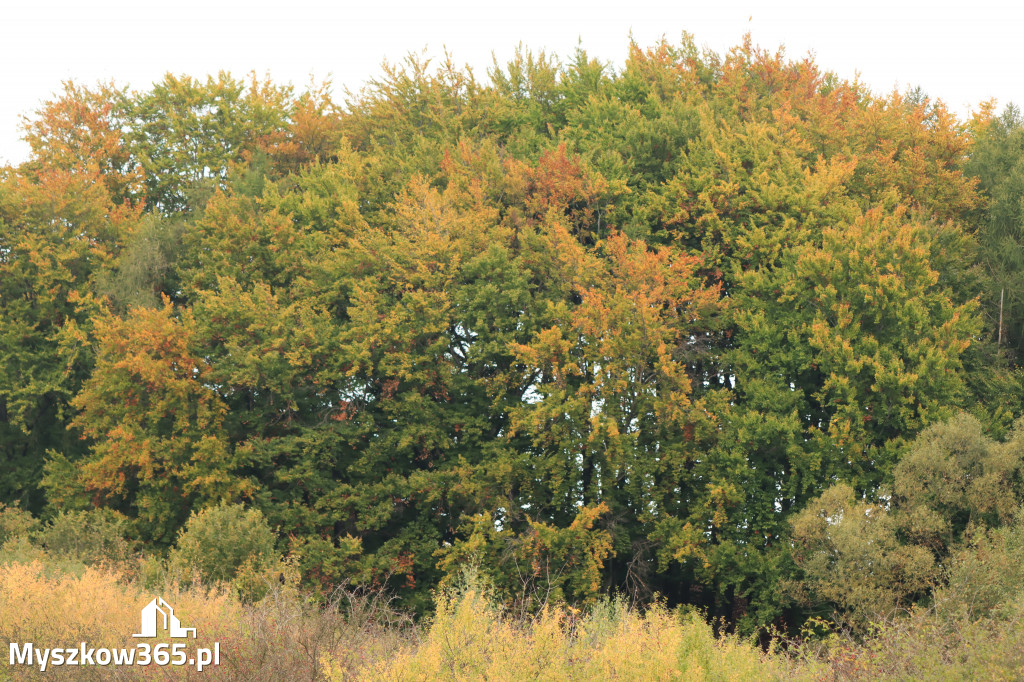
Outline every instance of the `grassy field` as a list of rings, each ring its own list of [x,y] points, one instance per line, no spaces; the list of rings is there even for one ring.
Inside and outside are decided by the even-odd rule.
[[[394,611],[380,595],[356,590],[339,590],[325,603],[315,603],[287,586],[279,586],[257,603],[245,604],[224,589],[167,587],[160,592],[186,626],[197,628],[197,639],[188,646],[211,647],[219,641],[221,664],[199,672],[187,666],[53,667],[41,674],[36,666],[10,666],[7,656],[0,672],[5,679],[141,680],[146,679],[263,680],[614,679],[761,680],[813,678],[810,667],[728,637],[716,638],[708,625],[696,615],[681,616],[655,606],[642,615],[619,602],[603,602],[585,614],[570,608],[552,608],[531,619],[508,618],[498,612],[479,589],[471,587],[439,595],[435,617],[421,625]],[[135,647],[140,608],[152,598],[152,592],[122,573],[95,568],[65,572],[39,561],[9,563],[0,568],[0,639],[46,647]]]
[[[1023,602],[1016,598],[985,617],[973,617],[951,591],[930,609],[916,611],[879,626],[864,640],[836,634],[765,649],[730,636],[718,636],[698,614],[677,612],[655,606],[640,612],[619,601],[604,601],[585,612],[568,607],[548,607],[532,618],[511,617],[495,607],[481,588],[470,584],[438,595],[434,617],[420,622],[394,610],[379,592],[339,588],[327,601],[316,600],[288,585],[277,585],[257,602],[247,604],[226,588],[171,585],[158,590],[186,626],[198,629],[188,647],[220,647],[220,664],[199,672],[190,666],[52,667],[42,674],[37,666],[11,665],[7,654],[0,668],[0,679],[95,680],[450,680],[880,680],[1016,680],[1024,674]],[[71,567],[38,560],[13,561],[0,566],[0,640],[49,647],[136,647],[140,609],[157,593],[129,572],[93,567]]]

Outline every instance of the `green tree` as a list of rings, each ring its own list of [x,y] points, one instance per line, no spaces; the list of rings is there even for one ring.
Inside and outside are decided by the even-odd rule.
[[[975,212],[974,221],[977,226],[982,260],[987,270],[988,284],[982,300],[988,317],[987,328],[1001,345],[1009,350],[1016,360],[1024,338],[1024,292],[1019,283],[1019,274],[1024,268],[1024,133],[1024,120],[1016,107],[1010,104],[1001,116],[995,117],[983,112],[979,120],[975,121],[976,137],[966,170],[977,181],[986,203]]]
[[[127,204],[114,205],[99,171],[95,167],[68,169],[54,168],[6,170],[0,178],[0,435],[0,498],[8,503],[16,502],[39,513],[44,503],[39,486],[46,449],[57,448],[73,456],[83,450],[77,434],[67,428],[74,411],[70,404],[88,376],[93,360],[87,337],[103,305],[97,294],[97,283],[112,266],[124,242],[138,223],[138,209]]]
[[[216,189],[224,186],[231,164],[243,161],[245,152],[255,151],[261,143],[287,127],[293,106],[291,88],[272,85],[269,81],[259,81],[254,75],[247,84],[221,71],[216,78],[209,76],[205,82],[186,76],[179,77],[168,74],[147,92],[122,93],[116,104],[119,119],[127,130],[125,136],[133,159],[143,171],[147,208],[168,215],[200,209]]]

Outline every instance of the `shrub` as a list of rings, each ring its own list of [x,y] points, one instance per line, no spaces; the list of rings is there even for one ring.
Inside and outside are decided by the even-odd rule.
[[[271,574],[281,565],[281,557],[275,548],[275,535],[259,510],[247,509],[238,504],[222,505],[193,513],[179,535],[177,543],[169,558],[171,573],[184,581],[194,578],[206,583],[239,581],[238,587],[251,598],[259,598]]]
[[[981,423],[970,415],[962,414],[946,422],[933,425],[920,433],[895,469],[891,495],[880,494],[873,502],[842,482],[832,486],[791,519],[793,555],[805,578],[789,585],[795,597],[809,607],[828,603],[837,608],[836,617],[863,632],[871,621],[888,618],[900,610],[934,596],[933,587],[947,577],[961,587],[958,597],[969,611],[982,613],[1002,597],[1019,572],[1011,569],[1023,554],[1010,551],[1021,532],[1010,529],[1021,495],[1024,464],[1024,421],[1017,422],[1004,443],[985,436]],[[987,594],[967,589],[972,582],[986,586]],[[982,559],[986,553],[1003,563]]]
[[[866,503],[858,498],[849,485],[837,484],[815,499],[792,520],[793,542],[793,557],[804,573],[804,580],[793,585],[794,596],[809,606],[824,600],[837,606],[837,616],[853,627],[863,629],[872,621],[893,615],[899,609],[910,605],[934,583],[940,571],[930,551],[918,546],[901,544],[895,531],[893,518],[883,505]]]
[[[951,555],[947,572],[948,583],[936,593],[935,608],[944,618],[961,617],[971,620],[996,616],[1007,609],[1013,610],[1015,601],[1022,593],[1024,582],[1024,517],[1019,516],[1014,523],[1000,528],[979,530],[972,535],[970,544]]]
[[[899,512],[900,533],[915,544],[928,547],[940,555],[949,552],[962,543],[969,528],[978,526],[994,528],[1011,522],[1022,493],[1021,472],[1024,461],[1024,422],[1017,421],[1005,442],[997,442],[985,435],[981,423],[972,416],[961,414],[946,422],[933,425],[921,433],[894,471],[892,504]]]
[[[134,551],[133,543],[126,537],[128,529],[126,520],[115,512],[104,509],[60,513],[44,525],[33,537],[33,542],[56,559],[77,562],[87,565],[112,564],[120,565],[127,561]]]
[[[886,620],[873,629],[870,637],[862,641],[848,635],[834,635],[827,640],[823,652],[818,653],[818,665],[827,665],[829,673],[818,678],[844,681],[905,680],[1020,680],[1024,664],[1024,604],[1016,600],[1003,613],[1003,617],[974,619],[963,615],[943,614],[929,608],[914,608],[908,616]]]
[[[601,577],[605,560],[614,554],[611,533],[597,526],[598,519],[610,510],[606,503],[580,508],[575,519],[565,528],[529,519],[527,527],[518,533],[511,529],[497,530],[489,514],[481,514],[471,518],[463,525],[469,538],[455,541],[454,546],[444,551],[439,566],[447,574],[441,585],[450,587],[460,581],[465,567],[474,564],[495,589],[494,597],[507,606],[515,606],[523,613],[535,611],[550,603],[567,603],[589,605],[596,602],[601,592]]]
[[[23,536],[27,536],[38,527],[38,521],[28,512],[15,507],[8,507],[0,502],[0,547],[11,539]]]
[[[31,542],[27,535],[19,535],[11,538],[0,547],[0,566],[15,563],[29,563],[33,561],[44,561],[48,559],[46,553]],[[58,570],[65,570],[70,568],[72,570],[84,568],[81,564],[71,566],[65,565],[59,566]],[[54,568],[53,563],[48,563],[48,568]]]

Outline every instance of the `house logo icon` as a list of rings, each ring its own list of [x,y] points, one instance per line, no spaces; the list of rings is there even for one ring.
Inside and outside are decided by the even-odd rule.
[[[141,632],[132,636],[138,638],[148,638],[157,636],[158,629],[167,630],[170,638],[187,638],[191,632],[192,639],[196,637],[196,628],[183,628],[179,619],[174,615],[173,608],[161,597],[156,597],[141,610]]]

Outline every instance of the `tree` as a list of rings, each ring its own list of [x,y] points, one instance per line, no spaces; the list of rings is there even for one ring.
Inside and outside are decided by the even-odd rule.
[[[127,129],[125,135],[133,159],[143,170],[147,208],[168,215],[201,209],[216,189],[223,187],[231,164],[243,161],[245,152],[257,150],[261,142],[287,128],[292,111],[291,88],[274,86],[268,81],[261,82],[253,76],[248,85],[222,72],[216,77],[208,77],[205,83],[187,76],[179,77],[168,74],[148,92],[122,93],[117,102],[118,115]]]
[[[161,309],[136,308],[124,319],[107,315],[96,320],[97,357],[95,369],[73,402],[79,411],[72,423],[94,442],[87,457],[73,461],[64,453],[52,452],[44,481],[51,501],[64,508],[102,506],[121,511],[134,521],[138,535],[151,542],[169,544],[191,510],[220,502],[243,499],[253,493],[253,481],[243,473],[252,456],[251,447],[230,442],[225,433],[226,407],[209,382],[209,364],[195,353],[196,324],[190,311],[176,320],[173,305],[167,300]]]
[[[889,578],[918,564],[898,520],[875,521],[875,508],[917,433],[967,407],[993,437],[1002,437],[1020,409],[1020,379],[990,334],[997,230],[973,234],[987,208],[964,169],[970,153],[982,186],[1012,215],[1011,157],[986,114],[968,126],[918,93],[878,96],[815,65],[745,43],[719,57],[684,37],[679,45],[632,46],[621,72],[579,53],[568,62],[524,50],[480,80],[448,59],[435,67],[413,56],[337,106],[325,87],[303,94],[256,79],[166,77],[147,92],[69,87],[28,126],[39,158],[9,175],[0,189],[4,226],[4,368],[46,376],[28,388],[10,381],[0,394],[15,426],[51,403],[64,410],[4,442],[21,449],[9,495],[38,484],[38,453],[53,449],[45,486],[54,507],[110,506],[126,514],[149,542],[168,544],[192,511],[226,502],[250,505],[283,530],[307,582],[323,587],[346,578],[388,584],[411,606],[428,608],[430,590],[474,555],[509,600],[527,587],[587,601],[602,589],[696,604],[746,630],[803,616],[784,589],[799,570],[787,536],[792,518],[835,483],[850,486],[827,505],[871,518],[850,532],[850,546],[886,545]],[[859,586],[890,606],[917,597],[919,581],[895,597],[871,581]],[[1013,265],[998,265],[1009,289]],[[833,542],[819,523],[816,543]]]
[[[1024,267],[1024,236],[1021,231],[1024,218],[1022,203],[1024,199],[1024,122],[1017,107],[1009,105],[1001,116],[983,115],[976,123],[976,138],[966,170],[977,181],[986,203],[975,212],[974,221],[978,226],[978,238],[981,249],[981,258],[987,269],[988,283],[983,300],[989,323],[987,327],[1000,345],[1008,349],[1015,359],[1019,354],[1024,333],[1024,322],[1021,318],[1024,307],[1024,295],[1018,282],[1018,275]]]
[[[113,204],[101,172],[94,166],[70,169],[50,168],[7,170],[0,179],[0,425],[3,472],[0,476],[0,499],[40,512],[44,502],[39,486],[46,449],[60,448],[72,456],[83,449],[76,434],[66,429],[73,414],[71,403],[91,371],[93,359],[87,340],[95,318],[103,308],[96,284],[108,272],[128,235],[134,230],[140,216],[137,206]]]

